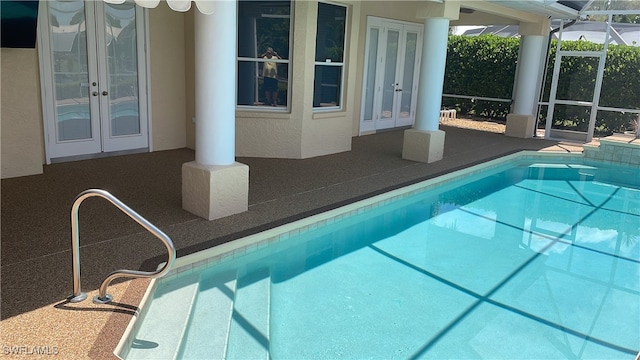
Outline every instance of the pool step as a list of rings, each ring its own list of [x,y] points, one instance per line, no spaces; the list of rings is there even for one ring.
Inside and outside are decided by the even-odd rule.
[[[238,287],[235,300],[227,347],[226,359],[269,359],[269,318],[271,277],[268,269],[265,268],[238,278]]]
[[[225,355],[234,302],[236,295],[236,272],[230,272],[206,278],[201,281],[199,293],[192,312],[189,327],[195,334],[206,334],[206,339],[198,338],[184,337],[178,353],[178,359],[223,359]]]
[[[171,359],[176,357],[182,339],[184,335],[194,300],[198,293],[199,281],[199,276],[193,275],[184,277],[171,283],[167,286],[159,288],[149,308],[126,356],[127,359]]]

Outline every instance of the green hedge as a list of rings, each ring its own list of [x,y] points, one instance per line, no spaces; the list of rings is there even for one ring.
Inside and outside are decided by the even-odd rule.
[[[508,99],[511,99],[519,46],[519,39],[490,35],[474,37],[450,35],[449,40],[443,93]],[[599,106],[640,109],[640,61],[640,47],[609,44]],[[557,93],[557,98],[588,101],[592,100],[598,65],[597,59],[592,57],[563,57]],[[510,107],[509,103],[463,99],[443,98],[443,107],[459,110],[460,113],[496,119],[505,121]],[[578,106],[556,106],[556,119],[554,126],[558,128],[565,127],[583,131],[587,131],[589,109]],[[609,134],[615,131],[624,131],[637,115],[616,112],[600,111],[597,115],[596,134]],[[582,41],[565,41],[562,45],[563,50],[597,51],[602,49],[603,45]],[[550,57],[544,91],[544,101],[548,100],[557,44],[555,40],[551,44]]]
[[[472,37],[451,35],[449,39],[443,93],[450,94],[476,96],[510,99],[514,80],[519,43],[518,39],[489,36]],[[501,119],[505,118],[509,111],[509,103],[478,101],[444,97],[443,106],[450,109],[455,109],[465,114]]]

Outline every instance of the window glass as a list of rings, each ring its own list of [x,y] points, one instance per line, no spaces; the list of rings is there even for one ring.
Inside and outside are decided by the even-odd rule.
[[[342,86],[342,80],[344,64],[345,33],[346,21],[346,7],[324,3],[318,3],[317,33],[316,38],[315,70],[313,104],[314,108],[336,108],[341,106]]]
[[[333,62],[342,62],[343,58],[345,33],[346,7],[323,3],[318,3],[317,33],[316,38],[316,55],[315,60],[319,62],[325,62],[329,60]]]
[[[238,5],[238,65],[237,96],[238,106],[250,106],[286,108],[288,103],[289,71],[289,60],[291,24],[290,18],[291,10],[291,1],[247,1],[239,0]]]
[[[314,92],[314,107],[335,107],[340,106],[341,83],[342,67],[334,66],[323,66],[315,65]]]

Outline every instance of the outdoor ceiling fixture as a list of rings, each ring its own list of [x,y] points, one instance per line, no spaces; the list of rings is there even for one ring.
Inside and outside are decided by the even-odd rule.
[[[214,5],[215,1],[211,0],[162,0],[166,1],[167,5],[173,10],[181,12],[185,12],[189,10],[191,6],[192,1],[196,3],[196,6],[199,11],[204,14],[212,14],[214,11]],[[158,6],[161,0],[134,0],[136,4],[142,7],[149,8],[154,8]],[[104,0],[105,2],[115,4],[122,4],[127,0]]]

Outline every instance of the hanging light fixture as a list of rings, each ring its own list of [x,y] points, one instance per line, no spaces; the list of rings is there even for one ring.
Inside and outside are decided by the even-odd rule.
[[[192,1],[196,4],[197,9],[204,14],[213,14],[215,0],[164,0],[170,8],[175,11],[184,12],[188,11],[191,7]],[[158,6],[161,0],[134,0],[136,4],[142,7],[149,8],[154,8]],[[105,2],[115,4],[122,4],[127,0],[104,0]],[[230,1],[228,0],[222,0],[225,1]]]

